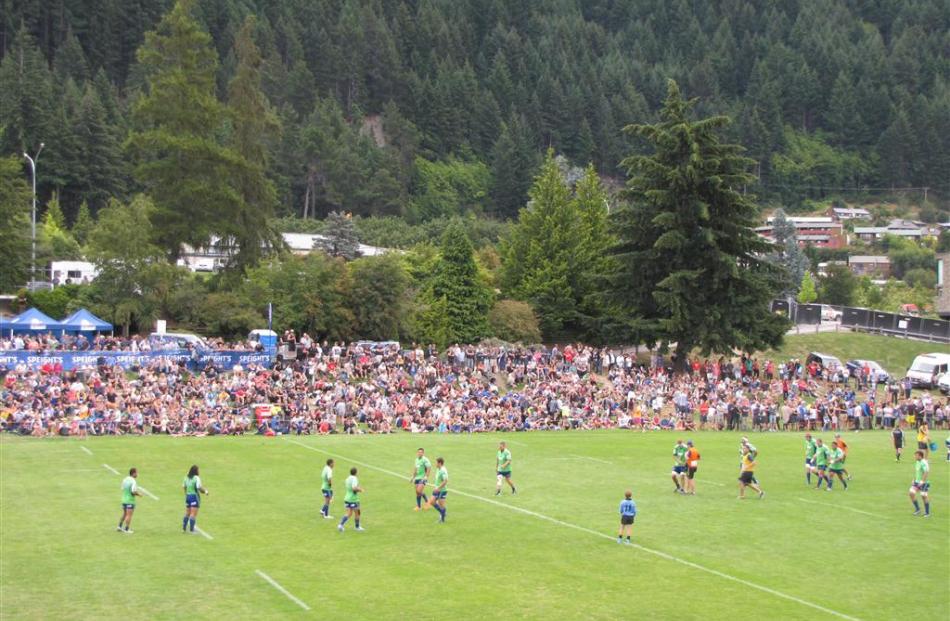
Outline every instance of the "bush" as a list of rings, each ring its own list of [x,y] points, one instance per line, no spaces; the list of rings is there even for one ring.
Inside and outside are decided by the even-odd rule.
[[[81,290],[79,285],[63,285],[50,290],[41,290],[26,293],[27,304],[31,307],[34,307],[55,320],[64,319],[69,312],[70,302],[77,298]]]
[[[933,289],[936,285],[936,272],[932,270],[924,268],[913,268],[905,273],[903,279],[910,287],[921,287],[929,289]]]
[[[524,302],[513,300],[499,300],[490,311],[488,317],[491,330],[494,336],[508,342],[519,342],[527,344],[540,343],[541,335],[537,318],[531,306]]]

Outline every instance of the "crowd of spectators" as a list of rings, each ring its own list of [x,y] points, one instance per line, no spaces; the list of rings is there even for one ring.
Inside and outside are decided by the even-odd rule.
[[[296,355],[269,368],[254,366],[225,371],[210,365],[194,373],[183,364],[162,359],[128,372],[118,367],[102,366],[66,371],[17,367],[0,370],[0,416],[4,430],[29,435],[167,434],[171,435],[365,433],[417,432],[470,433],[476,432],[622,428],[646,432],[656,430],[729,429],[772,431],[791,429],[854,430],[929,423],[934,428],[947,427],[950,402],[898,384],[881,385],[873,373],[821,368],[792,360],[781,364],[749,358],[692,361],[688,371],[676,375],[661,356],[642,361],[631,352],[576,346],[531,349],[483,345],[453,346],[440,353],[432,346],[401,349],[398,344],[319,343],[305,336],[295,340]],[[141,347],[145,339],[108,339],[95,344]]]
[[[123,337],[98,333],[88,335],[81,333],[59,333],[48,332],[35,334],[6,334],[0,338],[0,351],[73,352],[98,351],[117,351],[133,353],[188,348],[189,344],[173,339],[160,339],[139,336]],[[209,349],[224,350],[253,350],[259,348],[260,344],[244,341],[227,341],[223,339],[215,338],[201,341],[203,346]]]

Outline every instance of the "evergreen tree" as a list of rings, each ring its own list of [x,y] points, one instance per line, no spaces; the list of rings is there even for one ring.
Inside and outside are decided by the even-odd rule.
[[[528,205],[520,211],[518,220],[503,243],[501,278],[503,287],[512,297],[530,302],[535,309],[542,332],[549,338],[580,335],[596,311],[592,293],[593,280],[604,271],[610,259],[605,253],[610,241],[606,218],[606,195],[592,166],[587,168],[573,195],[550,149],[532,188]]]
[[[619,263],[607,293],[625,312],[619,332],[662,348],[675,344],[674,365],[679,372],[686,369],[688,357],[695,347],[703,353],[762,350],[780,343],[787,323],[770,312],[770,302],[779,289],[776,270],[762,257],[771,247],[753,232],[758,208],[740,189],[752,179],[747,170],[752,162],[740,155],[741,147],[721,141],[720,136],[729,120],[722,116],[693,121],[689,110],[695,102],[683,99],[676,83],[671,80],[658,123],[628,126],[627,131],[647,141],[655,151],[650,155],[630,155],[623,163],[630,177],[623,195],[631,204],[618,212],[615,229],[620,240],[612,252]]]
[[[234,258],[236,267],[242,271],[256,263],[263,253],[281,243],[280,237],[271,227],[270,220],[273,216],[277,198],[275,186],[266,175],[273,141],[279,137],[280,125],[261,88],[261,54],[253,39],[256,22],[254,16],[248,16],[235,39],[234,50],[237,61],[235,74],[229,85],[228,104],[233,124],[232,147],[240,158],[233,180],[241,199],[237,212],[232,218],[229,233],[237,248]]]
[[[31,203],[31,189],[25,180],[22,163],[17,157],[0,158],[0,241],[0,292],[13,292],[29,280],[30,255]]]
[[[81,246],[85,245],[92,230],[95,226],[95,220],[93,219],[87,202],[83,201],[78,209],[77,216],[71,230],[72,235]]]
[[[108,123],[106,107],[102,104],[98,91],[91,85],[87,84],[80,106],[74,132],[80,145],[82,157],[87,171],[81,186],[80,193],[84,203],[89,202],[97,209],[105,205],[109,199],[123,197],[126,189],[125,179],[127,173],[121,151],[121,145],[116,127]]]
[[[446,230],[442,238],[441,254],[434,268],[433,274],[421,296],[419,315],[416,322],[421,340],[434,342],[441,347],[451,343],[476,343],[490,333],[487,316],[492,304],[492,294],[479,275],[472,246],[459,222],[453,222]]]
[[[137,126],[127,144],[137,160],[135,175],[154,201],[154,211],[151,215],[156,242],[174,259],[179,255],[183,242],[197,248],[207,245],[213,234],[218,234],[240,212],[242,197],[233,186],[232,174],[241,163],[238,154],[219,143],[225,111],[215,96],[215,79],[218,63],[210,35],[199,26],[192,14],[195,0],[178,0],[171,11],[163,17],[157,29],[147,34],[145,43],[138,53],[139,61],[147,72],[148,92],[135,103],[132,116]]]
[[[577,285],[580,278],[582,244],[586,241],[583,237],[583,222],[555,160],[553,151],[549,150],[531,189],[529,204],[520,211],[518,221],[502,248],[502,282],[504,287],[514,298],[530,301],[537,314],[542,332],[549,337],[559,337],[566,326],[576,327],[580,316],[578,308],[580,293],[571,285]]]
[[[810,273],[806,270],[800,283],[800,289],[796,297],[797,301],[802,304],[809,304],[817,300],[818,295],[815,282]]]
[[[322,236],[314,240],[314,248],[322,251],[331,256],[347,259],[354,259],[360,256],[359,241],[355,227],[353,223],[351,214],[334,211],[327,216]]]
[[[535,154],[526,135],[526,130],[521,119],[513,116],[507,124],[503,124],[501,132],[492,149],[492,169],[493,185],[491,195],[495,214],[502,218],[513,217],[524,204],[535,168]]]
[[[785,212],[781,209],[777,209],[772,216],[772,225],[775,248],[769,256],[772,261],[783,270],[782,279],[783,287],[781,294],[785,296],[795,296],[799,290],[809,261],[798,245],[796,226],[787,219]]]

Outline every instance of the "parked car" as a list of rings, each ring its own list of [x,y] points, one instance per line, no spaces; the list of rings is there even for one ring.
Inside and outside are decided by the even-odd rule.
[[[400,345],[399,341],[377,341],[361,340],[363,341],[358,341],[354,344],[365,350],[374,353],[382,353],[399,349]]]
[[[828,369],[844,368],[844,366],[838,358],[834,356],[817,352],[810,352],[807,357],[805,363],[806,366],[810,365],[812,362],[816,362],[821,368],[830,368]]]
[[[946,372],[939,376],[937,382],[937,386],[941,393],[945,394],[950,394],[950,372]]]
[[[827,305],[821,305],[821,321],[826,322],[839,322],[842,317],[842,311]]]
[[[922,354],[916,357],[906,374],[914,386],[926,388],[934,388],[937,384],[937,378],[950,371],[950,354],[942,353],[931,353],[927,354]]]
[[[877,362],[869,360],[855,359],[849,361],[845,364],[850,371],[852,376],[858,376],[862,373],[862,369],[867,365],[870,369],[871,373],[876,377],[879,383],[883,383],[889,381],[890,377],[884,368]]]

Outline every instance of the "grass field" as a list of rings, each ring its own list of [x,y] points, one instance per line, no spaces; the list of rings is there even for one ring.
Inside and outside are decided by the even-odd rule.
[[[852,489],[828,493],[804,485],[800,434],[755,434],[765,499],[736,500],[737,433],[696,433],[691,436],[703,455],[695,498],[674,495],[669,477],[673,434],[612,432],[510,434],[518,494],[494,497],[494,452],[501,435],[265,438],[112,438],[39,440],[5,436],[0,439],[0,571],[0,616],[4,619],[342,618],[363,619],[723,619],[728,618],[815,619],[947,619],[950,615],[950,484],[942,451],[932,457],[933,518],[913,518],[906,492],[913,477],[912,456],[896,464],[885,432],[848,433]],[[319,519],[319,471],[330,454],[337,462],[333,516],[342,515],[342,481],[351,465],[360,467],[365,532],[336,532],[337,520]],[[435,510],[416,513],[409,476],[416,447],[425,446],[429,457],[444,456],[450,475],[447,524],[439,525]],[[181,534],[182,479],[191,463],[198,463],[207,489],[197,524],[210,538]],[[105,467],[123,472],[138,466],[140,484],[157,498],[139,498],[131,536],[114,532],[120,513],[120,477]],[[632,547],[616,545],[617,505],[629,486],[639,508]]]
[[[843,331],[785,336],[783,347],[758,354],[782,363],[791,358],[805,359],[809,352],[815,351],[836,356],[843,362],[853,359],[867,359],[877,361],[895,378],[903,378],[915,357],[920,354],[934,352],[950,352],[950,347],[943,344],[884,336]]]

